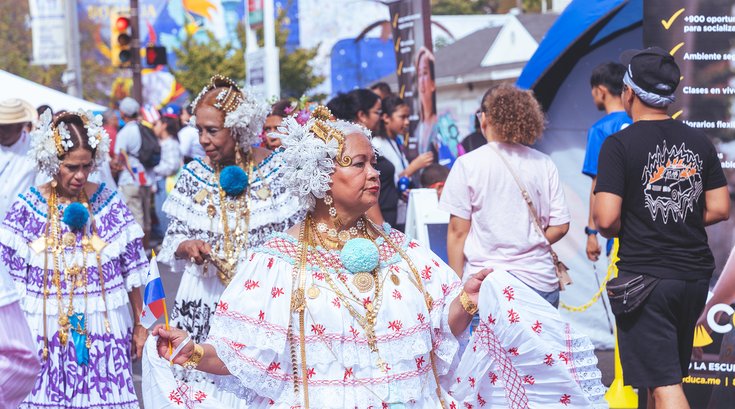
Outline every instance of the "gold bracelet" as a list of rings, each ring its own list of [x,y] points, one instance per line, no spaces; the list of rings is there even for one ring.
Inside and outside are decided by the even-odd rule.
[[[194,343],[194,350],[190,358],[184,363],[181,365],[187,370],[193,370],[198,366],[204,355],[204,349],[201,345]]]
[[[475,315],[478,311],[478,306],[472,301],[470,299],[466,291],[462,290],[459,297],[460,298],[460,302],[463,308],[467,313],[471,315]]]

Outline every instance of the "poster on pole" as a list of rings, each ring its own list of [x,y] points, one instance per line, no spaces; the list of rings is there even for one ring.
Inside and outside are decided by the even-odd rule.
[[[388,0],[391,24],[396,62],[396,72],[398,79],[398,87],[397,94],[406,101],[411,108],[409,134],[405,144],[407,158],[412,159],[419,154],[432,150],[432,142],[436,139],[437,121],[436,90],[434,72],[434,59],[431,34],[431,7],[430,0]]]
[[[690,126],[701,130],[710,137],[716,148],[727,179],[731,197],[735,191],[735,95],[735,44],[732,40],[735,35],[735,0],[710,1],[704,0],[671,1],[667,0],[645,0],[644,5],[644,45],[649,46],[660,46],[672,54],[681,68],[682,78],[676,94],[677,101],[670,107],[670,114]],[[713,409],[732,408],[735,401],[735,311],[735,285],[731,284],[735,276],[735,259],[727,263],[734,242],[735,220],[731,209],[730,220],[708,228],[709,243],[714,255],[717,268],[710,284],[710,292],[707,303],[695,330],[694,349],[688,377],[683,379],[684,389],[692,408]]]
[[[37,65],[63,65],[67,64],[67,51],[66,40],[67,36],[65,0],[29,0],[32,34],[32,64]]]

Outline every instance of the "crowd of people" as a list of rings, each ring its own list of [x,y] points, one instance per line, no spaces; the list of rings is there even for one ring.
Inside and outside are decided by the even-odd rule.
[[[131,408],[176,405],[243,408],[494,407],[607,407],[592,343],[558,315],[559,295],[570,280],[552,245],[568,234],[570,219],[558,171],[549,157],[531,147],[544,133],[544,113],[532,93],[507,84],[490,87],[479,104],[475,136],[466,139],[465,151],[448,170],[429,149],[409,161],[405,148],[412,108],[384,84],[337,95],[324,106],[285,100],[267,106],[226,77],[215,75],[187,107],[167,106],[154,111],[127,97],[105,114],[35,108],[19,99],[0,101],[0,256],[0,358],[0,407],[43,408]],[[593,101],[607,115],[590,129],[583,172],[593,178],[586,253],[594,261],[602,254],[596,236],[620,237],[620,275],[610,283],[610,297],[617,319],[625,375],[632,384],[648,391],[656,408],[686,407],[680,380],[687,374],[694,327],[704,304],[713,265],[703,227],[728,218],[730,204],[726,183],[712,144],[701,134],[666,116],[679,80],[679,69],[667,53],[655,48],[624,54],[623,65],[609,62],[594,70],[591,81]],[[450,214],[446,264],[427,247],[403,234],[410,188],[436,189],[440,208]],[[181,278],[171,315],[171,328],[158,325],[150,332],[140,322],[150,249]],[[685,207],[668,207],[650,192],[663,176],[651,163],[654,154],[675,162],[684,149],[698,162],[676,162],[695,185]],[[144,397],[135,396],[131,360],[145,359]],[[619,304],[634,279],[646,287],[635,306]],[[421,118],[435,118],[435,101],[422,101]],[[656,252],[641,252],[652,235],[658,235]],[[419,67],[430,74],[434,61],[426,56]],[[433,130],[419,129],[422,144]]]

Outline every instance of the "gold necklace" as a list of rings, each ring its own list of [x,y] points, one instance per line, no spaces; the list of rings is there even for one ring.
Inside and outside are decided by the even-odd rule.
[[[222,240],[215,243],[210,259],[217,269],[218,279],[227,286],[234,276],[239,255],[247,249],[249,237],[250,211],[248,204],[248,199],[250,192],[250,182],[240,197],[228,201],[226,193],[219,182],[220,169],[219,165],[215,165],[214,180],[219,199],[220,217],[223,233]],[[252,176],[252,150],[248,156],[248,162],[246,167],[238,153],[236,157],[237,166],[244,167],[245,166],[249,182]],[[207,213],[212,221],[217,212],[212,195],[209,195],[210,203],[207,207]],[[236,214],[234,235],[230,228],[228,211]]]
[[[331,289],[343,303],[349,312],[358,323],[365,331],[368,341],[368,345],[372,352],[378,352],[375,330],[375,325],[377,321],[377,315],[381,305],[383,296],[382,285],[378,279],[376,270],[372,273],[367,273],[370,277],[371,281],[375,280],[373,296],[373,300],[365,299],[362,303],[366,313],[362,316],[349,301],[349,299],[338,287],[331,277],[329,273],[322,263],[321,255],[316,252],[315,257],[320,269],[324,272],[325,280]],[[352,298],[360,303],[359,299],[345,283],[345,287],[352,297]],[[310,246],[316,247],[311,235],[308,239]],[[309,223],[313,225],[313,220],[310,214],[307,218]]]
[[[413,262],[403,250],[390,239],[389,235],[382,230],[371,224],[372,229],[382,236],[386,242],[396,251],[400,254],[401,258],[405,260],[411,270],[415,280],[414,284],[423,295],[429,314],[433,309],[433,299],[431,296],[426,290],[418,270]],[[432,349],[429,355],[436,386],[435,391],[438,398],[443,409],[447,407],[440,387],[439,376],[437,371],[435,353],[432,341]]]
[[[91,239],[87,236],[85,228],[82,235],[82,267],[75,266],[68,268],[66,261],[66,248],[76,246],[76,234],[69,232],[61,236],[61,218],[58,208],[58,200],[55,182],[52,182],[48,203],[47,225],[44,235],[38,239],[43,241],[44,251],[43,295],[44,345],[42,356],[45,361],[48,357],[47,298],[49,294],[48,253],[52,254],[53,270],[51,280],[56,287],[57,309],[58,307],[59,340],[63,347],[68,340],[69,331],[73,330],[81,335],[87,335],[85,345],[87,349],[91,348],[91,340],[87,331],[88,283],[87,257],[89,253],[95,252],[102,298],[104,306],[104,323],[106,332],[110,334],[110,328],[101,258],[101,251],[107,244],[97,235],[96,224],[91,214],[92,219],[91,226],[92,235]],[[84,328],[80,322],[74,329],[71,325],[70,319],[74,313],[73,301],[75,289],[84,286]],[[69,300],[66,313],[64,308],[61,290],[61,267],[59,263],[60,257],[64,265],[64,275],[69,291]],[[82,191],[79,201],[83,203],[88,212],[90,211],[86,192]],[[69,233],[73,236],[73,243],[69,237]]]
[[[356,288],[362,293],[370,291],[374,285],[375,278],[373,272],[358,272],[353,274],[352,275],[352,281]],[[309,221],[312,233],[316,238],[321,246],[328,250],[331,249],[338,249],[341,247],[338,243],[336,246],[327,246],[315,225],[312,217],[309,217]],[[357,221],[357,227],[353,227],[349,230],[355,229],[359,232],[353,235],[358,238],[360,231],[364,236],[369,238],[369,236],[366,229],[364,220],[362,218]],[[314,292],[315,286],[312,286],[307,292],[307,296],[309,292]],[[316,298],[316,296],[310,296],[310,298]]]

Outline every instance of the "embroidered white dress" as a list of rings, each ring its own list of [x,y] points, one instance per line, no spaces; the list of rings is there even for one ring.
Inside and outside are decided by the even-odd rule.
[[[130,311],[128,292],[143,284],[148,265],[141,241],[143,232],[115,190],[109,190],[103,183],[89,199],[90,209],[96,225],[98,234],[107,244],[101,252],[101,263],[105,294],[103,299],[100,283],[100,276],[95,255],[87,253],[88,291],[86,304],[82,289],[77,288],[73,299],[74,313],[84,313],[90,340],[89,359],[86,365],[78,364],[73,331],[69,332],[67,345],[61,345],[58,333],[58,319],[57,288],[52,282],[53,269],[52,256],[48,256],[48,296],[46,302],[48,344],[49,352],[48,359],[42,360],[44,326],[43,314],[44,306],[43,286],[44,278],[44,252],[36,253],[29,245],[45,234],[48,208],[46,199],[34,187],[20,195],[18,200],[12,205],[0,227],[0,274],[10,274],[20,295],[20,303],[28,321],[41,363],[41,370],[31,394],[21,403],[20,408],[79,409],[88,408],[109,408],[130,409],[139,407],[133,383],[130,352],[133,323]],[[82,266],[81,234],[77,234],[73,255],[66,262]],[[69,299],[68,283],[62,265],[61,274],[61,292],[65,307]],[[104,314],[107,309],[111,332],[105,330]],[[62,234],[70,230],[62,223]],[[67,206],[59,206],[62,216]]]
[[[440,408],[431,358],[432,351],[446,409],[490,407],[507,408],[503,385],[527,382],[514,388],[531,408],[568,407],[560,399],[569,394],[572,407],[588,407],[604,389],[600,383],[591,344],[584,337],[572,337],[568,348],[543,342],[566,339],[565,323],[541,318],[559,314],[535,293],[507,273],[491,274],[481,290],[483,313],[505,295],[509,282],[514,285],[515,307],[520,317],[537,317],[546,323],[542,338],[530,325],[527,330],[497,331],[495,340],[513,357],[500,361],[482,347],[486,332],[476,331],[465,354],[460,351],[460,342],[451,332],[448,322],[449,307],[462,289],[457,275],[433,253],[393,229],[389,236],[411,259],[434,303],[430,312],[421,293],[413,283],[413,274],[408,264],[385,242],[379,243],[380,259],[379,279],[383,286],[381,301],[373,300],[373,292],[360,293],[343,267],[336,251],[313,250],[307,255],[305,289],[315,286],[320,290],[316,298],[307,297],[303,324],[309,407],[330,409],[345,408]],[[297,377],[301,377],[300,315],[291,311],[294,269],[300,258],[300,247],[293,237],[279,233],[254,251],[223,294],[213,318],[207,343],[211,344],[232,375],[215,377],[219,388],[233,392],[249,408],[280,408],[305,407],[302,382],[295,392],[292,358],[297,362]],[[205,392],[176,381],[166,361],[158,356],[152,338],[146,348],[144,379],[153,379],[144,392],[146,408],[219,408],[223,404]],[[370,351],[364,329],[344,306],[347,301],[362,313],[367,300],[379,305],[375,330],[379,354]],[[569,353],[569,365],[549,366],[545,361],[547,351],[558,347],[560,352]],[[342,294],[363,294],[358,302],[340,297],[327,282],[329,277]],[[387,362],[387,372],[378,365],[378,358]],[[582,378],[588,383],[583,391]]]
[[[173,272],[183,273],[171,315],[171,325],[188,331],[196,342],[204,342],[209,332],[211,317],[214,313],[216,304],[225,288],[217,275],[217,268],[210,264],[205,274],[203,267],[184,259],[176,258],[175,253],[179,245],[185,240],[200,239],[213,247],[224,239],[220,212],[220,203],[216,188],[218,181],[214,181],[214,170],[200,159],[195,159],[184,167],[174,189],[170,193],[162,208],[170,220],[159,257],[160,261],[169,264]],[[273,232],[284,231],[302,219],[303,214],[296,199],[285,191],[279,182],[281,160],[277,152],[263,160],[253,172],[248,204],[250,211],[249,244],[251,248],[262,243]],[[211,380],[198,371],[187,373],[179,370],[178,377],[210,393],[215,389]],[[207,207],[211,203],[209,198],[197,201],[197,195],[205,189],[210,191],[216,213],[212,218],[207,214]],[[271,196],[263,201],[255,194],[264,185],[271,191]],[[228,221],[233,232],[238,214],[228,209]],[[234,407],[239,403],[234,397],[224,394],[221,399]],[[245,254],[241,254],[240,264],[245,264]]]
[[[494,271],[484,281],[481,289],[479,305],[480,324],[475,331],[455,375],[455,381],[451,389],[453,396],[464,403],[466,407],[486,407],[515,409],[580,408],[608,408],[604,396],[606,389],[602,384],[593,347],[588,337],[574,332],[569,324],[562,319],[558,311],[529,287],[506,271]]]

